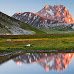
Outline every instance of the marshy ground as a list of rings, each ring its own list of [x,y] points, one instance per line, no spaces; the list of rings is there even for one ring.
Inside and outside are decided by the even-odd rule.
[[[6,35],[0,36],[0,52],[10,52],[14,51],[27,50],[45,50],[43,51],[48,50],[74,50],[74,34],[45,34],[41,35],[16,35],[10,36],[12,35],[4,36]],[[29,44],[30,44],[30,46],[25,46]]]

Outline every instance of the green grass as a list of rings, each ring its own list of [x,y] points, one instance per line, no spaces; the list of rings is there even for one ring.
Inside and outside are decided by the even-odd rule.
[[[46,34],[46,32],[40,30],[26,23],[21,22],[23,23],[21,26],[22,29],[28,30],[36,32],[36,34]],[[24,24],[24,25],[23,26],[23,24]]]
[[[74,29],[66,28],[62,28],[58,29],[46,29],[48,30],[45,29],[41,30],[47,33],[48,34],[70,34],[68,33],[73,34],[74,34]]]
[[[27,50],[74,50],[74,35],[72,34],[51,34],[53,35],[49,34],[51,35],[32,35],[30,38],[27,34],[27,36],[17,36],[16,38],[17,38],[19,39],[15,39],[15,38],[15,36],[6,36],[6,39],[4,35],[3,39],[0,35],[0,52],[10,52],[14,51]],[[31,44],[31,46],[29,47],[26,46],[27,44]],[[7,41],[7,39],[8,39],[11,38],[11,41]],[[29,40],[26,40],[27,39]]]
[[[0,35],[0,39],[35,39],[39,38],[37,39],[46,38],[50,38],[48,39],[52,38],[51,39],[57,38],[61,38],[74,37],[74,34],[39,34],[37,35]]]

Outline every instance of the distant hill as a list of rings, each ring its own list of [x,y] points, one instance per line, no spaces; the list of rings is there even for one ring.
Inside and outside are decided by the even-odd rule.
[[[37,29],[36,28],[31,26],[26,23],[24,23],[9,16],[1,12],[0,13],[0,35],[12,35],[10,34],[15,35],[24,35],[24,34],[28,35],[31,34],[29,35],[37,34],[41,34],[46,32],[40,31],[41,30]]]

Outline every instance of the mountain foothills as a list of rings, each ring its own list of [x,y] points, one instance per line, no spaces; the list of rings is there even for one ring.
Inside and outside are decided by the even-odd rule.
[[[69,30],[70,29],[74,29],[74,23],[73,25],[74,21],[71,15],[68,10],[67,10],[65,6],[61,5],[56,5],[52,7],[52,6],[47,5],[47,7],[46,5],[43,9],[36,13],[28,12],[26,12],[22,13],[24,12],[19,12],[15,13],[12,17],[16,19],[29,24],[37,28],[42,30],[43,29],[63,29],[61,30],[65,29]]]
[[[0,35],[25,35],[23,34],[29,35],[27,34],[33,35],[31,34],[36,34],[45,33],[27,24],[13,18],[1,12],[0,13]]]

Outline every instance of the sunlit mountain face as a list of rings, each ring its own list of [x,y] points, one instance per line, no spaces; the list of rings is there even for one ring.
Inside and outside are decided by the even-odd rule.
[[[73,19],[71,14],[70,13],[64,5],[53,5],[55,6],[46,5],[43,9],[38,12],[37,13],[37,14],[42,16],[46,18],[53,19],[60,21],[64,22],[62,23],[73,24],[74,23],[74,19]]]
[[[68,66],[71,62],[73,58],[74,54],[74,53],[33,53],[29,54],[31,53],[28,53],[21,55],[13,59],[17,64],[21,66],[23,62],[25,65],[26,63],[29,64],[37,63],[41,65],[43,67],[45,67],[43,68],[47,71],[53,70],[51,69],[58,71],[64,71]]]
[[[27,23],[31,24],[32,23],[33,24],[37,22],[38,21],[41,21],[42,22],[40,18],[45,19],[43,18],[47,18],[45,20],[51,19],[52,20],[56,20],[63,23],[69,24],[73,24],[74,23],[74,19],[73,19],[71,14],[70,13],[64,5],[53,5],[55,6],[46,5],[45,7],[36,13],[27,12],[21,13],[23,12],[18,12],[13,15],[12,17],[14,17],[14,18]],[[36,22],[34,22],[35,20]],[[34,15],[33,16],[33,14],[34,14]],[[36,19],[37,19],[37,20],[36,21]],[[40,23],[41,22],[39,22],[39,23]]]
[[[64,5],[53,5],[55,6],[46,5],[45,7],[38,12],[37,13],[27,12],[19,12],[15,13],[12,17],[16,19],[29,24],[30,25],[35,27],[39,29],[44,29],[44,28],[48,29],[52,29],[60,27],[59,28],[61,27],[63,30],[63,28],[66,29],[66,28],[69,29],[74,29],[74,25],[73,22],[74,24],[74,19],[72,17],[70,13]]]

